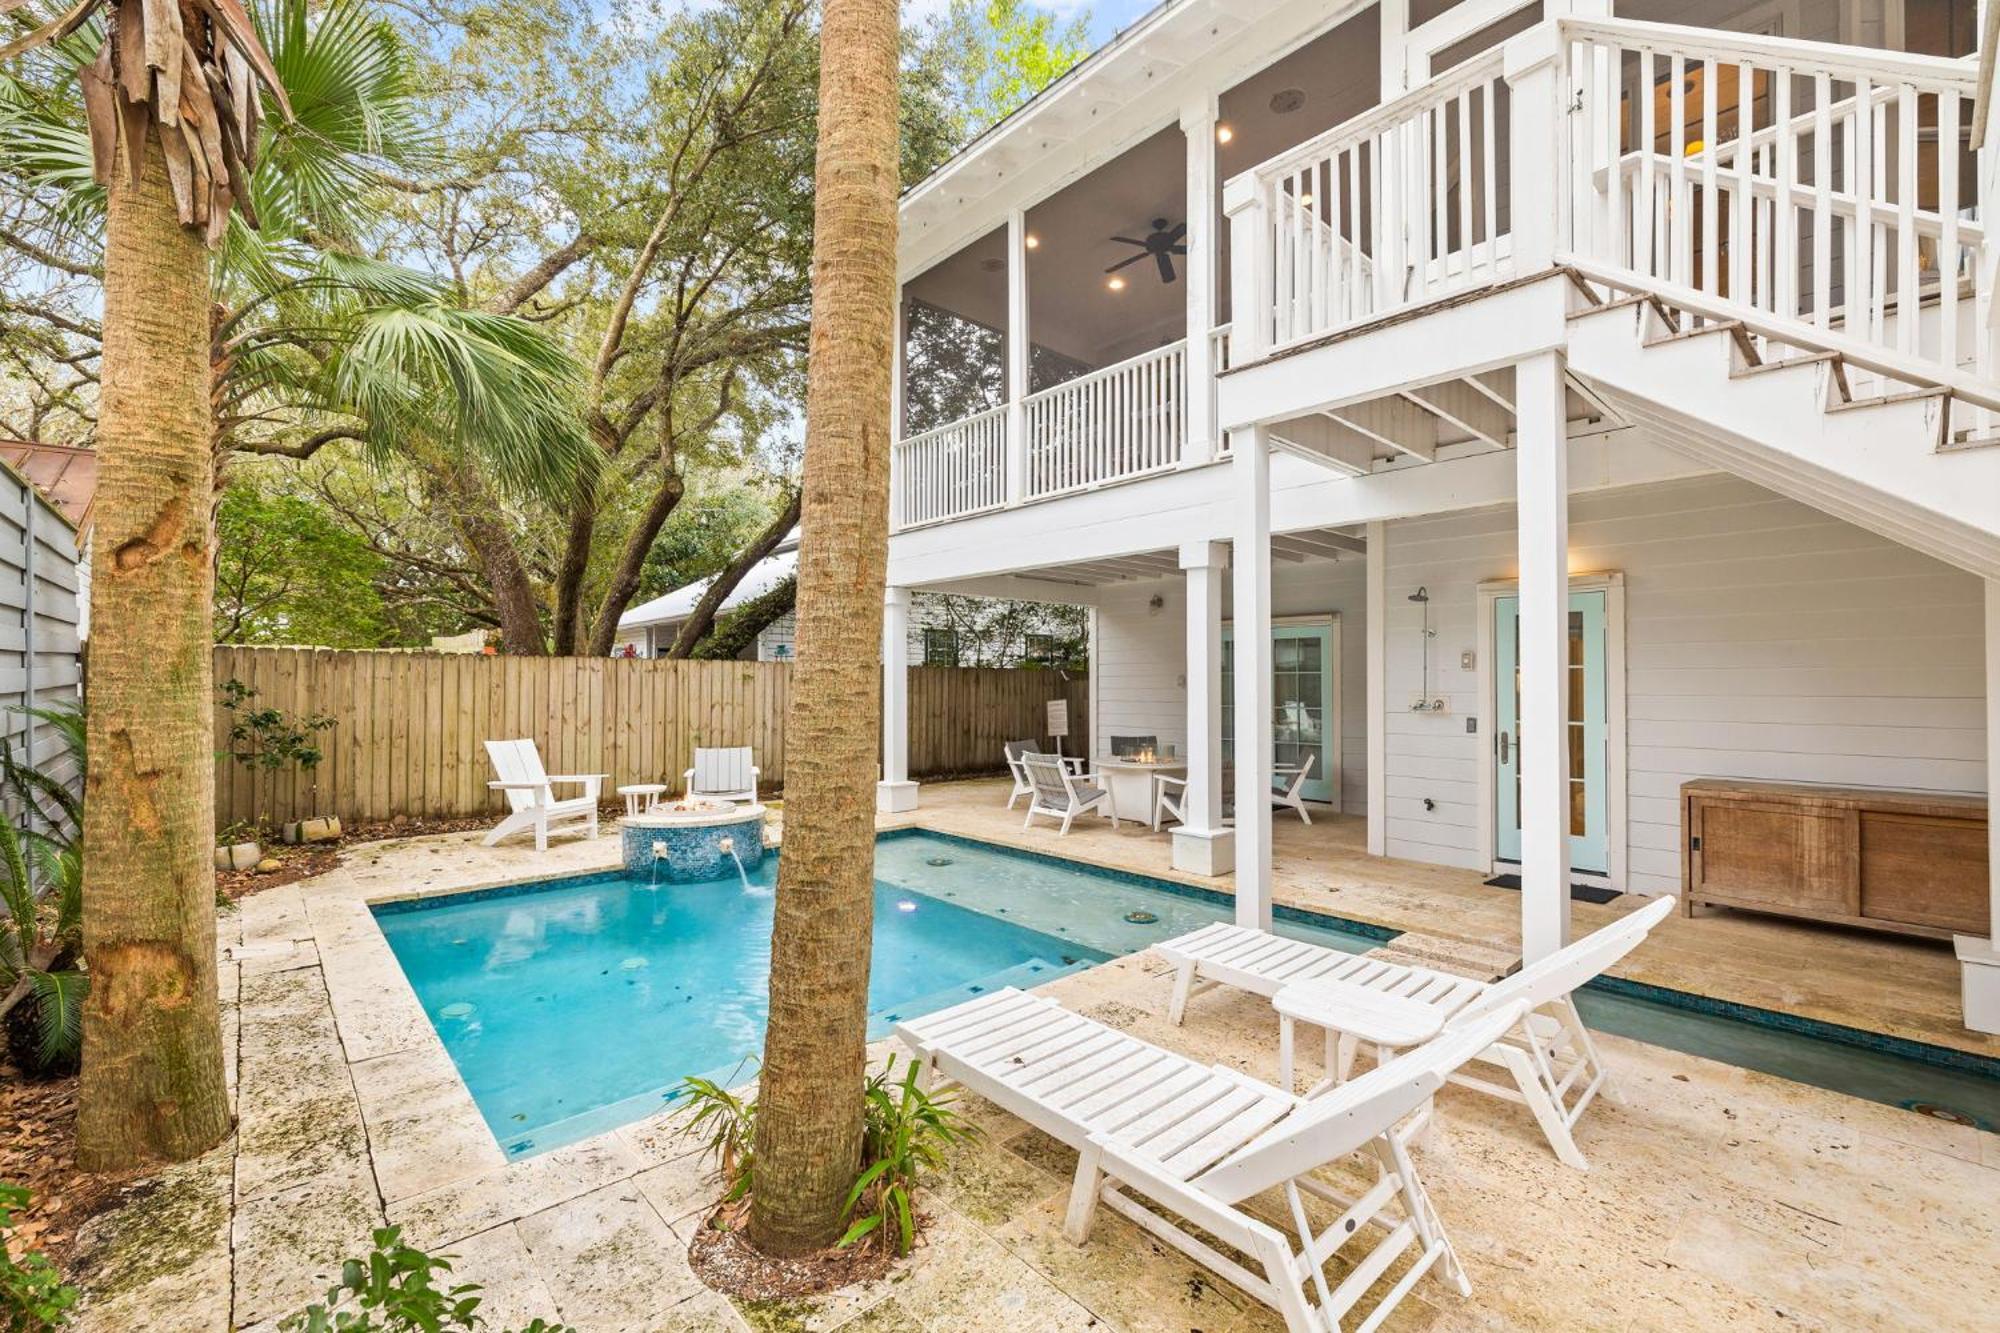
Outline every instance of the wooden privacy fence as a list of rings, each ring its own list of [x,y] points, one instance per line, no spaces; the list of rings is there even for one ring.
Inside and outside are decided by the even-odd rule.
[[[322,713],[335,723],[319,735],[325,758],[315,771],[255,772],[227,756],[230,715],[217,708],[217,825],[335,815],[349,821],[482,815],[501,809],[482,741],[531,737],[550,773],[609,773],[606,795],[619,783],[667,782],[677,789],[696,745],[751,745],[767,788],[783,783],[792,666],[778,662],[542,658],[226,646],[215,649],[215,682],[236,679],[257,692],[247,706],[278,708],[296,717]],[[1027,669],[914,668],[910,670],[910,765],[916,777],[999,770],[1005,740],[1044,734],[1047,701],[1068,698],[1073,751],[1086,731],[1087,688],[1083,676]]]

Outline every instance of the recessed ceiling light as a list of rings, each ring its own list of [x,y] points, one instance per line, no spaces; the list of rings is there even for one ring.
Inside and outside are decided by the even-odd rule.
[[[1114,275],[1107,280],[1107,286],[1109,290],[1116,292],[1124,290],[1126,286],[1126,280],[1120,276]]]
[[[1274,93],[1269,102],[1269,108],[1273,113],[1282,115],[1296,112],[1305,104],[1306,96],[1303,90],[1295,87],[1289,87]]]
[[[1039,248],[1039,238],[1035,235],[1030,233],[1025,236],[1024,241],[1025,248],[1032,250]]]
[[[1217,143],[1228,144],[1233,138],[1233,129],[1226,124],[1218,124],[1215,131]]]

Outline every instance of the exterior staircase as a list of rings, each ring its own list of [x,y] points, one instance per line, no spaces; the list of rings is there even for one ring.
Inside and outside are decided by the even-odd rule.
[[[1579,300],[1569,317],[1568,367],[1572,375],[1627,420],[1654,428],[1678,450],[1967,570],[2000,579],[2000,441],[1992,430],[2000,415],[1964,400],[1945,385],[1853,365],[1842,351],[1809,345],[1795,330],[1778,335],[1737,320],[1680,308],[1650,291],[1623,290],[1572,273]]]

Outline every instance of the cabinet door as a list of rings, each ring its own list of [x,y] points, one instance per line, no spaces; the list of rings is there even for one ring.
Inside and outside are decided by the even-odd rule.
[[[1854,810],[1814,803],[1703,796],[1694,800],[1692,836],[1700,838],[1693,856],[1694,895],[1818,916],[1855,916],[1858,912],[1858,828]]]
[[[1982,820],[1869,810],[1861,816],[1861,914],[1874,919],[1980,934],[1987,930],[1987,829]]]

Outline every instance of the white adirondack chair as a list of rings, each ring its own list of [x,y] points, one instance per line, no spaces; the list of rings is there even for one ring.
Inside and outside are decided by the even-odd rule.
[[[1284,786],[1274,785],[1272,800],[1274,808],[1289,808],[1295,811],[1305,824],[1310,825],[1311,819],[1305,808],[1302,790],[1310,774],[1317,756],[1315,752],[1308,752],[1298,770]]]
[[[1164,820],[1185,824],[1185,808],[1188,779],[1168,774],[1155,774],[1152,780],[1151,828],[1156,833],[1160,831]]]
[[[1098,808],[1111,817],[1114,828],[1119,827],[1118,816],[1109,801],[1109,793],[1083,775],[1072,771],[1067,763],[1056,755],[1026,754],[1020,760],[1033,790],[1023,828],[1030,827],[1037,814],[1061,820],[1060,836],[1065,836],[1078,815]]]
[[[1377,994],[1402,997],[1434,1007],[1446,1020],[1446,1030],[1510,1004],[1521,1003],[1529,1016],[1504,1041],[1496,1042],[1474,1058],[1503,1068],[1512,1086],[1459,1073],[1452,1081],[1527,1106],[1560,1161],[1582,1171],[1589,1163],[1574,1141],[1574,1126],[1599,1092],[1608,1090],[1608,1073],[1574,1003],[1571,993],[1630,953],[1674,907],[1675,897],[1667,894],[1494,984],[1346,953],[1227,923],[1216,923],[1153,947],[1176,968],[1168,1018],[1179,1025],[1191,995],[1221,984],[1271,998],[1290,984],[1327,979]],[[1344,1080],[1355,1044],[1344,1038],[1339,1043],[1332,1077]]]
[[[1363,1327],[1372,1329],[1433,1267],[1464,1296],[1472,1290],[1395,1125],[1425,1106],[1456,1066],[1497,1040],[1521,1015],[1516,1005],[1418,1048],[1317,1099],[1307,1100],[1221,1065],[1206,1066],[1064,1009],[1050,999],[1008,988],[898,1026],[896,1033],[931,1075],[955,1081],[1079,1152],[1064,1230],[1071,1242],[1084,1244],[1100,1202],[1282,1314],[1291,1333],[1331,1333],[1348,1310],[1413,1246],[1418,1257],[1390,1283]],[[1366,1155],[1374,1169],[1373,1182],[1358,1198],[1346,1198],[1311,1173],[1353,1154]],[[1281,1186],[1291,1219],[1289,1233],[1243,1209],[1245,1199]],[[1321,1231],[1312,1227],[1302,1196],[1309,1194],[1333,1206],[1334,1220]],[[1324,1265],[1357,1240],[1369,1248],[1346,1256],[1349,1277],[1330,1285]],[[1217,1249],[1209,1237],[1256,1261],[1260,1274]]]
[[[511,812],[484,838],[487,847],[517,832],[533,829],[537,851],[546,851],[550,828],[582,821],[593,839],[598,833],[598,801],[606,774],[547,775],[533,739],[484,742],[498,779],[488,783],[490,789],[504,791]],[[583,794],[558,800],[553,793],[554,785],[581,785]]]
[[[1033,797],[1034,787],[1023,764],[1025,756],[1036,753],[1036,744],[1032,739],[1005,742],[1003,750],[1012,781],[1007,807],[1010,811],[1022,796]]]
[[[704,798],[756,804],[759,772],[751,746],[721,748],[696,748],[693,753],[693,766],[684,773],[685,792],[688,799]]]

